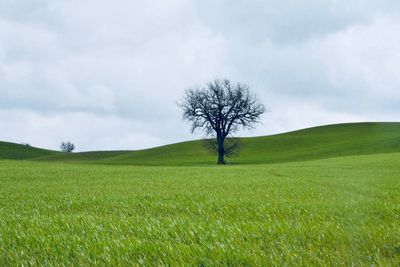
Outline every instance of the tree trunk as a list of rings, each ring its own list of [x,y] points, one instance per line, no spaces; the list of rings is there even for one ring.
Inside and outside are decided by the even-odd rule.
[[[224,139],[221,137],[217,137],[218,149],[218,162],[219,166],[221,164],[225,164],[224,155],[225,157],[224,143]]]

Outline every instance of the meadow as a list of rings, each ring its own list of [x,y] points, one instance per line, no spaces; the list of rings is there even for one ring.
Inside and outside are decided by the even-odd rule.
[[[334,145],[324,142],[334,137],[319,137],[322,141],[313,143],[320,148],[303,151],[303,159],[275,161],[285,153],[296,153],[290,150],[279,154],[272,147],[267,158],[271,163],[263,163],[262,158],[252,164],[246,164],[253,151],[245,151],[228,166],[216,166],[206,163],[209,156],[204,156],[204,162],[196,166],[184,166],[189,162],[176,160],[171,166],[161,163],[156,166],[141,166],[137,164],[115,164],[116,157],[134,158],[131,154],[148,152],[102,152],[68,155],[5,143],[1,152],[0,171],[0,266],[60,265],[69,266],[102,265],[107,266],[114,265],[227,266],[398,266],[400,262],[400,141],[396,141],[398,125],[390,124],[379,134],[369,131],[352,137],[353,143],[342,137],[342,142],[352,143],[347,150],[343,148],[332,149]],[[282,146],[290,147],[291,140],[300,147],[298,132],[280,136]],[[301,132],[306,136],[314,134],[314,141],[319,136],[314,129]],[[373,146],[380,143],[387,150],[374,153]],[[6,148],[18,152],[6,154]],[[5,155],[13,154],[8,160]]]

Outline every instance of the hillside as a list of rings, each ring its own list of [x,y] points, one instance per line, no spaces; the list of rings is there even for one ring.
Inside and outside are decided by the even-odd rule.
[[[277,135],[247,138],[242,138],[242,149],[239,155],[228,159],[230,164],[256,164],[301,161],[344,156],[400,152],[400,123],[349,123],[316,127]],[[133,151],[121,151],[89,152],[69,154],[32,148],[8,143],[0,143],[0,159],[27,159],[45,161],[58,161],[89,162],[102,164],[123,165],[186,165],[213,164],[216,160],[216,156],[209,153],[204,147],[202,141],[190,141],[143,150]],[[9,146],[3,153],[3,148],[5,144]]]
[[[49,156],[57,155],[59,152],[32,147],[27,145],[18,144],[7,142],[1,142],[0,140],[0,160],[3,159],[18,160],[31,159]]]

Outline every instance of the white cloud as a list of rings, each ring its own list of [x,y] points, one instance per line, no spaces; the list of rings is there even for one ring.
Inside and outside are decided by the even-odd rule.
[[[62,141],[71,141],[76,144],[78,151],[93,150],[98,150],[109,148],[124,150],[125,149],[138,149],[163,144],[163,140],[156,136],[153,131],[154,125],[149,125],[144,122],[124,119],[119,117],[107,115],[98,115],[90,113],[76,112],[64,114],[46,115],[37,114],[26,110],[0,110],[0,128],[5,130],[1,132],[3,141],[16,141],[20,143],[27,143],[37,146],[47,148],[58,149],[59,145]]]
[[[98,149],[138,149],[202,136],[190,136],[188,125],[182,122],[180,112],[175,104],[186,87],[203,83],[220,75],[249,83],[272,111],[264,116],[264,123],[254,131],[240,133],[262,135],[327,123],[374,120],[393,120],[399,116],[399,77],[400,5],[388,0],[380,1],[332,1],[324,2],[311,0],[285,1],[218,1],[156,0],[142,2],[125,0],[113,2],[103,0],[69,1],[33,0],[28,3],[21,0],[5,0],[0,3],[0,140],[31,143],[35,145],[57,149],[60,141],[69,139],[75,142],[81,150]]]
[[[373,94],[373,97],[385,98],[387,100],[393,97],[400,98],[400,77],[397,72],[400,68],[400,36],[400,16],[398,17],[378,17],[369,24],[365,25],[355,25],[341,32],[331,35],[324,39],[313,42],[309,45],[309,50],[313,51],[314,55],[324,65],[330,81],[337,88],[342,88],[347,86],[346,90],[363,94]],[[362,87],[349,86],[351,83],[361,85]]]
[[[400,40],[400,16],[378,16],[367,23],[356,24],[337,32],[311,39],[305,42],[283,46],[269,41],[265,41],[254,44],[244,44],[238,47],[234,47],[233,51],[243,50],[243,46],[249,52],[242,54],[231,63],[238,68],[235,73],[243,79],[253,81],[254,86],[265,100],[267,104],[273,107],[283,105],[300,106],[304,103],[314,106],[318,106],[327,112],[352,114],[357,117],[374,118],[378,120],[386,120],[398,116],[400,112],[398,104],[400,100],[400,78],[397,71],[400,67],[400,48],[397,44]],[[339,116],[337,122],[341,121]]]

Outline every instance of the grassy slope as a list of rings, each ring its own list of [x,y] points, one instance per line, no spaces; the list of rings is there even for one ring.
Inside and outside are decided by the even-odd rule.
[[[264,165],[176,167],[106,166],[99,165],[46,163],[15,161],[0,161],[0,266],[17,265],[123,265],[220,266],[397,266],[400,261],[400,181],[398,176],[400,153],[386,154],[334,158],[314,161]]]
[[[248,164],[273,163],[309,160],[343,156],[382,153],[400,152],[400,123],[353,123],[316,127],[278,135],[248,138],[242,138],[243,148],[239,155],[227,160],[233,164]],[[95,162],[105,164],[138,165],[187,165],[212,164],[216,161],[215,156],[204,149],[202,141],[191,141],[143,150],[131,151],[90,152],[69,154],[52,152],[47,155],[33,156],[29,158],[45,161],[56,161]]]
[[[360,123],[356,124],[342,124],[318,127],[273,136],[242,138],[243,148],[239,155],[227,160],[231,163],[236,164],[273,163],[318,159],[341,156],[381,153],[400,152],[400,123]],[[216,161],[215,156],[204,149],[202,141],[191,141],[144,150],[120,153],[111,155],[105,152],[99,162],[107,164],[168,165],[212,164]],[[64,159],[79,160],[84,156],[88,159],[93,153],[87,153],[82,155],[61,155]]]
[[[30,159],[49,156],[53,156],[57,154],[58,154],[58,152],[42,149],[13,143],[7,142],[1,142],[0,140],[0,159],[6,159],[17,160]]]

